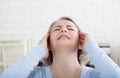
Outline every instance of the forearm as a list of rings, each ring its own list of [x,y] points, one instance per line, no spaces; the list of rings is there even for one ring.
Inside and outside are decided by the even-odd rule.
[[[27,55],[22,58],[17,62],[13,65],[3,72],[0,78],[27,78],[27,77],[29,74],[34,68],[42,58],[46,55],[46,51],[44,47],[41,45],[39,45],[33,49],[32,50],[32,51],[27,54]]]
[[[90,40],[86,43],[85,48],[86,50],[90,57],[90,58],[94,64],[95,66],[95,70],[101,73],[101,75],[112,78],[112,77],[116,78],[115,77],[117,78],[120,74],[120,69],[118,65],[110,58],[107,56],[103,50],[99,48],[99,47],[96,43],[95,41],[91,40]]]

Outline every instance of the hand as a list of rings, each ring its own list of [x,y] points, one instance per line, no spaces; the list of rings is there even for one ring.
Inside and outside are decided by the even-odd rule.
[[[50,44],[49,43],[49,33],[48,33],[40,40],[39,44],[43,45],[45,48],[47,53],[45,57],[46,59],[48,57],[49,53],[48,54],[49,50],[50,46],[49,48]]]
[[[80,32],[79,35],[80,40],[79,38],[80,46],[78,47],[84,51],[84,48],[86,43],[90,38],[88,34],[86,33]]]

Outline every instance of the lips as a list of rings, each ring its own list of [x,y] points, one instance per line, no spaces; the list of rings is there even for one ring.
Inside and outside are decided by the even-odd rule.
[[[65,38],[70,39],[70,37],[64,34],[62,36],[61,34],[58,38],[58,40],[61,39],[67,39]]]

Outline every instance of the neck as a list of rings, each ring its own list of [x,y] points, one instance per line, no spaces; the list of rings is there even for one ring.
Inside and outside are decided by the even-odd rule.
[[[80,76],[81,67],[78,61],[77,56],[77,51],[69,52],[71,51],[67,51],[63,50],[65,51],[53,52],[54,53],[53,56],[53,62],[51,66],[51,70],[56,70],[52,72],[55,72],[52,74],[58,75],[56,76],[64,76],[62,75],[66,76],[64,75],[69,76],[71,76],[68,78],[73,77],[74,78],[77,73],[80,74],[77,76]],[[62,78],[64,77],[60,77]]]

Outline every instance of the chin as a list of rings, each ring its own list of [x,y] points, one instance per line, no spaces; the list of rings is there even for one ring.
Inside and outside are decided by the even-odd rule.
[[[57,45],[59,46],[57,47],[62,48],[69,48],[69,50],[72,46],[73,49],[74,45],[73,44],[67,43],[62,43]]]
[[[72,45],[70,43],[72,42],[65,40],[64,41],[60,41],[56,44],[61,45]]]

